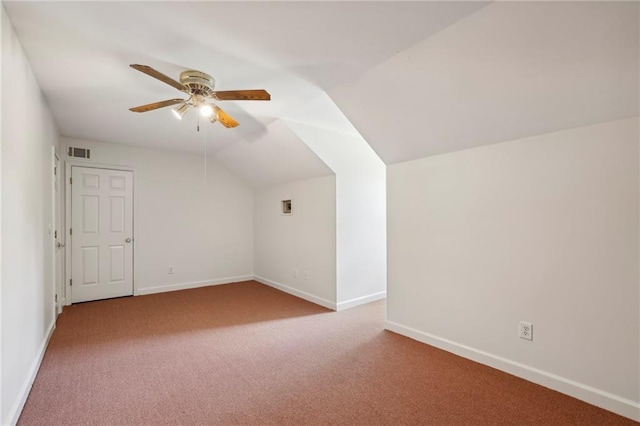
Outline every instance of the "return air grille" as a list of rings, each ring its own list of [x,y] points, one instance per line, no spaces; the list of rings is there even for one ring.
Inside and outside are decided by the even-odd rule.
[[[282,214],[287,215],[293,214],[292,213],[292,202],[289,198],[289,200],[282,200],[281,202],[282,210]]]
[[[68,156],[70,157],[79,158],[90,159],[90,149],[73,147],[69,147],[68,150]]]

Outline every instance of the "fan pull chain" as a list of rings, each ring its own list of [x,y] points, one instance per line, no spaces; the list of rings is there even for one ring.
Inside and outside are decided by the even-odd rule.
[[[204,163],[205,171],[204,169],[205,181],[205,187],[207,183],[207,136],[207,127],[209,126],[205,126],[204,137]]]

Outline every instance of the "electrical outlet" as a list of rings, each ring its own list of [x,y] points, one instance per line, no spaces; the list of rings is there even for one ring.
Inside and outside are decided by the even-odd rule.
[[[304,278],[305,280],[309,280],[309,272],[305,270],[304,273]]]
[[[520,320],[519,327],[519,337],[523,339],[532,341],[533,339],[533,324],[529,322],[521,321]]]
[[[168,274],[174,274],[174,268],[173,266],[169,266],[168,270]]]
[[[293,268],[293,272],[292,276],[295,278],[297,278],[298,274],[298,272],[297,268]]]

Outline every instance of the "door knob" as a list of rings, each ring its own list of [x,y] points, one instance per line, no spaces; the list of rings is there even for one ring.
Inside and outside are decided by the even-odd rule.
[[[57,247],[60,248],[64,247],[65,245],[59,242],[57,242]]]
[[[125,242],[128,243],[129,243],[133,240],[130,238],[126,238]]]

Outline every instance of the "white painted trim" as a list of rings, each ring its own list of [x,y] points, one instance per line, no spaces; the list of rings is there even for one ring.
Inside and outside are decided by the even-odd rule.
[[[168,292],[180,290],[211,286],[220,285],[253,280],[253,275],[245,275],[243,276],[229,277],[225,278],[181,283],[153,287],[139,288],[134,295],[143,295]]]
[[[403,325],[390,321],[386,321],[385,329],[391,331],[480,363],[497,369],[532,382],[568,395],[604,409],[636,421],[640,421],[640,403],[632,401],[610,393],[515,361],[486,352]]]
[[[18,398],[9,412],[7,417],[8,423],[4,423],[2,424],[14,425],[16,424],[21,414],[38,372],[40,367],[50,340],[55,329],[56,323],[55,318],[51,323],[45,336],[41,344],[37,355],[33,362],[26,380],[22,387]]]
[[[387,294],[386,290],[381,292],[375,293],[345,301],[337,303],[337,311],[340,311],[354,307],[372,302],[383,299],[387,298]]]
[[[72,161],[67,158],[63,160],[64,162],[64,168],[65,172],[63,177],[64,179],[64,215],[65,219],[63,229],[64,227],[64,239],[62,240],[65,245],[65,257],[65,271],[63,287],[64,291],[60,296],[65,300],[65,306],[71,305],[71,292],[69,283],[71,278],[71,239],[69,236],[69,232],[71,225],[71,186],[69,182],[69,178],[71,174]]]
[[[56,164],[56,158],[58,158],[61,170],[62,168],[62,162],[58,157],[56,151],[56,145],[51,146],[52,156],[51,161],[52,161],[50,173],[51,183],[51,220],[49,230],[49,237],[52,249],[51,253],[52,257],[51,261],[52,263],[52,278],[54,299],[58,292],[59,292],[57,279],[57,275],[59,267],[56,261],[56,253],[57,249],[55,235],[57,225],[58,215],[55,208],[56,202],[55,180]],[[59,297],[58,300],[54,300],[54,315],[58,316],[58,309]],[[61,199],[59,203],[63,203]],[[59,172],[62,174],[62,170]],[[63,232],[61,228],[60,232]]]
[[[2,241],[2,198],[2,150],[3,143],[0,142],[0,242]],[[2,298],[3,289],[2,282],[2,244],[0,243],[0,322],[4,321],[3,320],[2,305],[3,307]],[[0,378],[4,377],[3,372],[3,364],[2,360],[4,351],[1,335],[0,337]],[[3,391],[2,380],[0,380],[0,422],[2,422],[2,411]],[[4,6],[0,3],[0,28],[5,17]],[[2,102],[0,102],[0,130],[2,127],[2,117],[4,116],[2,113]],[[3,66],[0,66],[0,81],[1,83],[2,70]],[[0,93],[2,90],[2,86],[0,83]],[[7,22],[10,22],[7,15]]]
[[[285,285],[259,276],[254,276],[253,278],[254,280],[284,292],[295,296],[319,305],[332,310],[336,311],[336,305],[335,303],[320,297],[311,294]]]
[[[50,231],[50,237],[52,241],[52,270],[54,293],[54,297],[57,296],[57,300],[54,299],[54,312],[57,317],[62,311],[63,288],[66,275],[65,269],[66,261],[65,256],[66,250],[58,249],[57,244],[58,240],[62,239],[66,239],[65,232],[65,200],[63,194],[64,180],[64,172],[63,174],[64,163],[57,151],[55,144],[52,148],[52,168],[51,172],[55,174],[51,176],[52,206],[52,234]],[[56,258],[58,250],[60,250],[60,256],[62,256],[62,264],[59,265]],[[58,173],[58,179],[59,183],[58,192],[56,195],[56,173]],[[60,212],[56,212],[56,201],[60,202]],[[59,239],[54,238],[56,230],[61,234]],[[60,275],[62,282],[60,283],[56,280]],[[57,229],[59,223],[61,229]],[[57,201],[56,197],[60,198]]]

